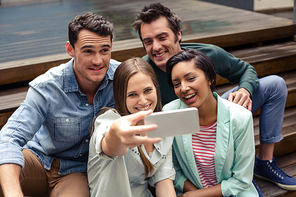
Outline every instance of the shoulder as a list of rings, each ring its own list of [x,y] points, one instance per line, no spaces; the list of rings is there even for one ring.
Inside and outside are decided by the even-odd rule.
[[[107,75],[109,75],[109,78],[113,79],[115,71],[117,68],[117,67],[122,63],[116,60],[112,59],[111,59],[109,65],[108,72],[107,70]]]
[[[164,137],[162,141],[161,141],[163,149],[163,150],[167,152],[171,149],[174,138],[175,137],[166,137],[165,139]]]
[[[199,50],[204,52],[206,51],[210,51],[215,50],[213,51],[220,50],[224,50],[220,47],[212,44],[194,43],[182,43],[180,44],[182,49],[194,49]]]
[[[149,57],[150,56],[146,55],[142,57],[142,59],[149,63],[151,65],[155,72],[157,72],[159,70],[161,71],[156,65]],[[158,69],[156,69],[157,67]]]
[[[71,69],[73,70],[73,63],[73,59],[72,59],[66,63],[60,65],[49,69],[48,71],[41,75],[40,75],[30,82],[29,85],[33,87],[42,87],[52,83],[59,84],[63,83],[63,78],[66,73],[69,73],[70,68]],[[74,73],[73,71],[72,72]],[[74,75],[73,76],[74,78]]]
[[[252,113],[248,110],[242,106],[235,103],[233,103],[225,99],[220,98],[218,101],[219,103],[220,101],[220,105],[224,105],[228,109],[230,116],[230,120],[231,118],[232,122],[240,122],[242,123],[249,119],[252,119]]]
[[[121,117],[115,109],[111,108],[104,108],[97,117],[96,116],[95,122],[112,122],[117,119]]]
[[[121,117],[117,112],[115,109],[109,108],[103,109],[103,113],[102,111],[95,119],[94,124],[94,133],[103,132],[101,133],[106,133],[109,129],[109,128],[115,120]]]
[[[225,51],[225,50],[218,46],[211,44],[193,43],[185,43],[180,46],[184,49],[195,49],[201,51],[211,58],[214,63],[219,63],[219,59],[222,58],[228,57],[230,55],[228,55],[229,53]]]
[[[148,62],[150,61],[150,59],[148,55],[147,54],[141,58]]]
[[[170,102],[163,107],[163,111],[167,111],[177,109],[181,109],[189,107],[179,99],[175,99],[177,100],[174,100]]]
[[[113,59],[110,59],[109,68],[115,71],[115,69],[122,63],[118,61]]]

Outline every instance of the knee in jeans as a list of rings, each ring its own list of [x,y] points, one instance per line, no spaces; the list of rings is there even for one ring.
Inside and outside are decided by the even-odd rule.
[[[269,77],[272,77],[272,82],[274,85],[274,93],[278,95],[279,96],[283,97],[283,99],[286,99],[287,98],[287,94],[288,94],[286,85],[285,81],[282,77],[274,75],[273,75]]]

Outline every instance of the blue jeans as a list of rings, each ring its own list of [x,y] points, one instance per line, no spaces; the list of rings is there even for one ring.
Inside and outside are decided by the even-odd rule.
[[[275,143],[281,141],[283,138],[281,133],[287,95],[287,88],[284,80],[278,76],[273,75],[265,77],[259,79],[259,84],[257,88],[253,94],[252,103],[252,113],[256,112],[261,106],[259,123],[260,133],[260,143]],[[224,93],[221,97],[227,100],[229,93],[234,92],[238,90],[238,86]]]

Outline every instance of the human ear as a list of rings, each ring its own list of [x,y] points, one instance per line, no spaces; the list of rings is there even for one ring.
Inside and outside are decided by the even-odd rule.
[[[72,57],[74,57],[74,50],[72,46],[69,41],[67,41],[66,46],[66,52]]]
[[[180,29],[177,35],[178,39],[178,42],[180,42],[182,38],[181,35],[182,37],[181,31]]]
[[[210,79],[209,82],[210,87],[214,81],[214,78],[211,83]]]

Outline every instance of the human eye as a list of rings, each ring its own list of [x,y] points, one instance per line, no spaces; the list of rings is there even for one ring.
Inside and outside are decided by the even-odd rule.
[[[180,84],[178,81],[177,83],[173,83],[173,87],[175,88],[177,88],[181,85]]]
[[[130,93],[126,96],[128,97],[132,97],[136,96],[136,93]]]
[[[144,93],[150,93],[152,90],[152,88],[146,88],[144,91]]]
[[[161,41],[165,40],[167,36],[165,35],[160,36],[159,38]]]
[[[103,53],[107,53],[111,50],[109,48],[105,48],[100,51]]]
[[[82,52],[86,54],[91,54],[92,52],[92,50],[88,49],[86,49]]]
[[[144,42],[144,45],[148,45],[152,44],[152,40],[148,39],[144,40],[143,44]]]
[[[197,78],[194,76],[190,76],[192,77],[188,77],[188,81],[193,81]]]

